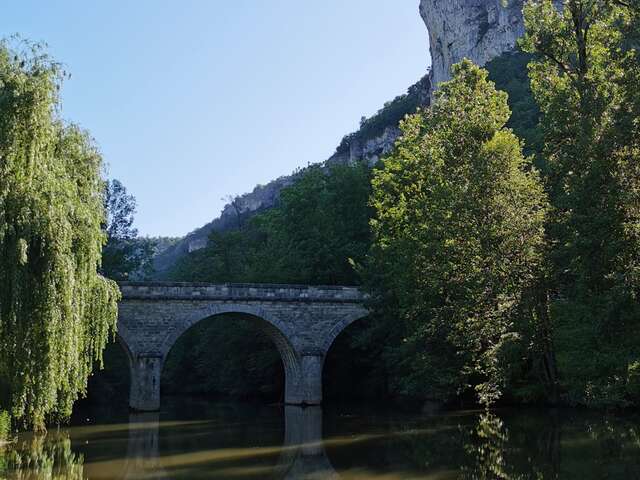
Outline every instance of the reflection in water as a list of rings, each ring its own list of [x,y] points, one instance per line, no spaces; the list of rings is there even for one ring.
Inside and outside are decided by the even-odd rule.
[[[462,467],[462,478],[473,480],[490,480],[494,479],[509,480],[518,480],[528,478],[543,478],[537,470],[535,464],[529,473],[536,475],[532,476],[510,471],[512,470],[506,458],[509,444],[509,434],[500,418],[485,411],[479,417],[475,432],[475,440],[466,444],[465,449],[472,461],[471,465]]]
[[[640,450],[638,418],[629,414],[622,416],[604,416],[601,412],[551,411],[522,410],[513,412],[503,411],[498,416],[479,412],[456,412],[430,417],[365,416],[348,416],[329,422],[331,429],[325,428],[325,447],[332,465],[342,479],[351,479],[568,479],[578,478],[587,480],[614,479],[640,479]]]
[[[640,478],[640,434],[637,418],[630,416],[604,416],[600,413],[509,411],[492,414],[481,412],[454,412],[436,416],[412,415],[375,411],[364,414],[328,410],[324,416],[320,407],[302,408],[298,407],[272,408],[191,401],[181,403],[158,414],[137,414],[121,418],[119,423],[84,424],[41,438],[24,436],[10,451],[0,455],[0,478],[102,479],[189,478],[301,480],[502,479],[506,480],[579,478],[587,480]]]
[[[470,468],[466,466],[462,468],[464,478],[477,479],[511,479],[510,475],[506,472],[505,450],[508,440],[508,434],[504,428],[502,420],[495,416],[488,413],[482,413],[479,418],[475,432],[477,443],[467,443],[464,448],[474,460],[473,464]]]
[[[323,445],[322,428],[322,408],[317,406],[304,408],[293,406],[285,406],[285,439],[282,453],[274,477],[278,479],[327,480],[339,478],[328,459]]]
[[[317,480],[326,480],[338,478],[325,453],[322,440],[322,407],[312,407],[306,408],[291,406],[285,406],[285,440],[277,463],[270,477],[276,479]],[[171,468],[181,464],[174,459],[159,456],[159,438],[161,425],[158,412],[130,415],[130,425],[128,442],[127,457],[122,477],[126,479],[140,479],[151,475],[155,478],[170,478],[169,474],[164,468],[164,464]],[[239,460],[243,462],[251,460],[252,452],[227,451],[227,456],[203,455],[199,457],[201,461],[214,463],[216,457],[224,463]],[[223,470],[237,478],[243,478],[254,473],[265,473],[267,470],[244,468],[240,465],[234,468],[227,467]],[[272,449],[257,450],[253,453],[257,456],[278,450]],[[197,463],[198,457],[190,456],[192,462]]]
[[[55,433],[44,436],[26,436],[18,440],[17,444],[12,445],[4,451],[0,448],[0,478],[22,479],[80,480],[84,478],[83,469],[83,457],[73,452],[71,448],[71,442],[68,435]]]
[[[141,413],[130,415],[127,454],[122,478],[127,479],[131,479],[144,478],[149,472],[153,472],[157,478],[167,478],[159,460],[159,441],[160,419],[159,413]]]

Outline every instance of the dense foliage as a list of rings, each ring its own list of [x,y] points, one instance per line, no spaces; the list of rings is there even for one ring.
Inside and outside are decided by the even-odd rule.
[[[485,67],[489,74],[489,79],[495,83],[497,89],[508,93],[508,101],[512,114],[506,126],[512,129],[518,138],[524,142],[523,150],[526,156],[533,154],[540,154],[542,150],[542,132],[539,125],[540,115],[540,110],[535,100],[531,90],[527,67],[533,56],[519,51],[513,52],[506,52],[488,62]],[[536,165],[541,168],[545,165],[537,157]]]
[[[562,13],[555,9],[550,0],[529,3],[525,9],[527,34],[522,43],[525,50],[537,55],[530,67],[533,91],[543,113],[544,155],[549,168],[548,185],[553,207],[548,226],[553,272],[549,285],[558,368],[567,401],[591,404],[640,404],[640,305],[637,300],[640,289],[640,66],[636,48],[640,3],[603,0],[568,0]]]
[[[373,179],[373,204],[375,208],[373,258],[376,282],[373,286],[374,294],[385,302],[389,294],[397,299],[399,320],[407,323],[407,334],[401,345],[394,346],[398,361],[404,363],[406,371],[401,383],[405,391],[445,400],[473,385],[481,402],[488,404],[499,398],[506,382],[507,352],[521,338],[518,326],[531,321],[527,300],[540,274],[543,255],[543,224],[547,205],[539,178],[522,154],[520,143],[512,132],[504,129],[510,114],[505,94],[495,90],[486,73],[467,60],[453,68],[453,81],[441,84],[432,108],[408,118],[401,124],[402,136]]]
[[[64,123],[57,117],[58,95],[62,74],[58,65],[50,60],[37,46],[20,44],[26,51],[11,50],[6,42],[0,44],[0,382],[3,391],[0,402],[6,402],[14,417],[28,425],[41,428],[49,415],[69,416],[74,401],[85,391],[87,378],[115,327],[118,286],[96,274],[105,237],[100,226],[104,220],[102,166],[101,156],[89,135],[76,126]]]

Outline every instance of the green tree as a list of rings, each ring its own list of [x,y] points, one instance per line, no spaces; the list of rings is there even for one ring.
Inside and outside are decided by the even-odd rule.
[[[135,197],[127,192],[127,190],[119,180],[115,179],[106,182],[105,191],[105,209],[107,214],[105,228],[107,235],[107,242],[103,248],[101,272],[105,277],[118,281],[128,280],[132,277],[149,278],[153,271],[152,258],[156,249],[156,243],[153,239],[139,237],[137,229],[133,227],[136,204]]]
[[[373,288],[372,297],[397,304],[397,314],[406,324],[399,327],[407,333],[396,356],[408,373],[401,381],[404,391],[434,398],[449,398],[473,385],[480,401],[488,405],[500,396],[507,377],[505,356],[507,347],[519,338],[519,325],[528,321],[527,296],[538,279],[543,259],[543,225],[547,205],[541,183],[529,160],[523,157],[520,141],[505,126],[510,114],[506,94],[496,91],[486,72],[466,60],[453,67],[453,80],[442,85],[431,109],[407,118],[401,125],[402,136],[373,179],[373,205],[377,213],[372,223],[375,237],[372,253],[374,275],[379,286]]]
[[[548,183],[552,208],[548,229],[552,247],[553,273],[551,310],[559,369],[569,402],[594,404],[639,403],[636,367],[640,358],[640,310],[638,300],[640,289],[640,100],[638,90],[640,75],[637,51],[639,1],[568,0],[560,11],[548,0],[529,2],[524,11],[527,34],[522,42],[523,48],[537,57],[529,66],[532,88],[543,115],[544,153],[549,173]]]
[[[264,248],[256,252],[253,271],[256,277],[268,281],[311,284],[346,285],[360,283],[352,264],[363,262],[370,243],[370,231],[368,223],[371,216],[368,200],[370,193],[370,171],[365,164],[338,165],[325,169],[319,166],[310,167],[294,185],[282,191],[279,206],[254,220],[264,236]]]
[[[38,429],[44,428],[45,421],[50,415],[69,416],[74,401],[85,391],[88,376],[116,325],[118,290],[116,285],[96,274],[105,237],[100,226],[104,220],[102,166],[101,156],[88,134],[75,126],[63,123],[58,116],[59,100],[58,96],[62,75],[59,65],[50,60],[39,47],[22,43],[23,52],[12,49],[6,41],[0,44],[0,374],[6,395],[4,399],[15,418]]]

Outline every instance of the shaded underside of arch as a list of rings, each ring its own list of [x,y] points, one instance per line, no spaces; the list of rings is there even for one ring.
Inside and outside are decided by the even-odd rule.
[[[366,317],[371,313],[363,308],[358,308],[358,309],[347,312],[342,317],[329,331],[322,342],[322,351],[326,354],[329,350],[338,336],[348,327],[355,322]]]
[[[161,352],[164,360],[179,338],[192,328],[204,321],[223,315],[241,315],[258,330],[267,336],[274,344],[280,354],[287,379],[297,378],[300,373],[300,360],[294,348],[289,339],[291,335],[284,323],[279,319],[258,306],[238,304],[221,304],[219,305],[209,305],[186,314],[179,323],[180,327],[170,331],[162,343]]]

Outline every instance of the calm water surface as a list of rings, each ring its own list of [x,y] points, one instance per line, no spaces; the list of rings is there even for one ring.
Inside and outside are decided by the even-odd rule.
[[[500,410],[491,415],[475,411],[453,412],[434,415],[410,414],[387,410],[344,407],[325,408],[271,407],[213,402],[190,399],[164,400],[163,410],[157,414],[108,414],[99,410],[87,411],[76,417],[71,427],[49,432],[45,439],[22,435],[13,449],[0,454],[0,478],[107,479],[310,479],[381,480],[430,479],[640,479],[640,418],[633,415],[612,415],[564,410]]]

